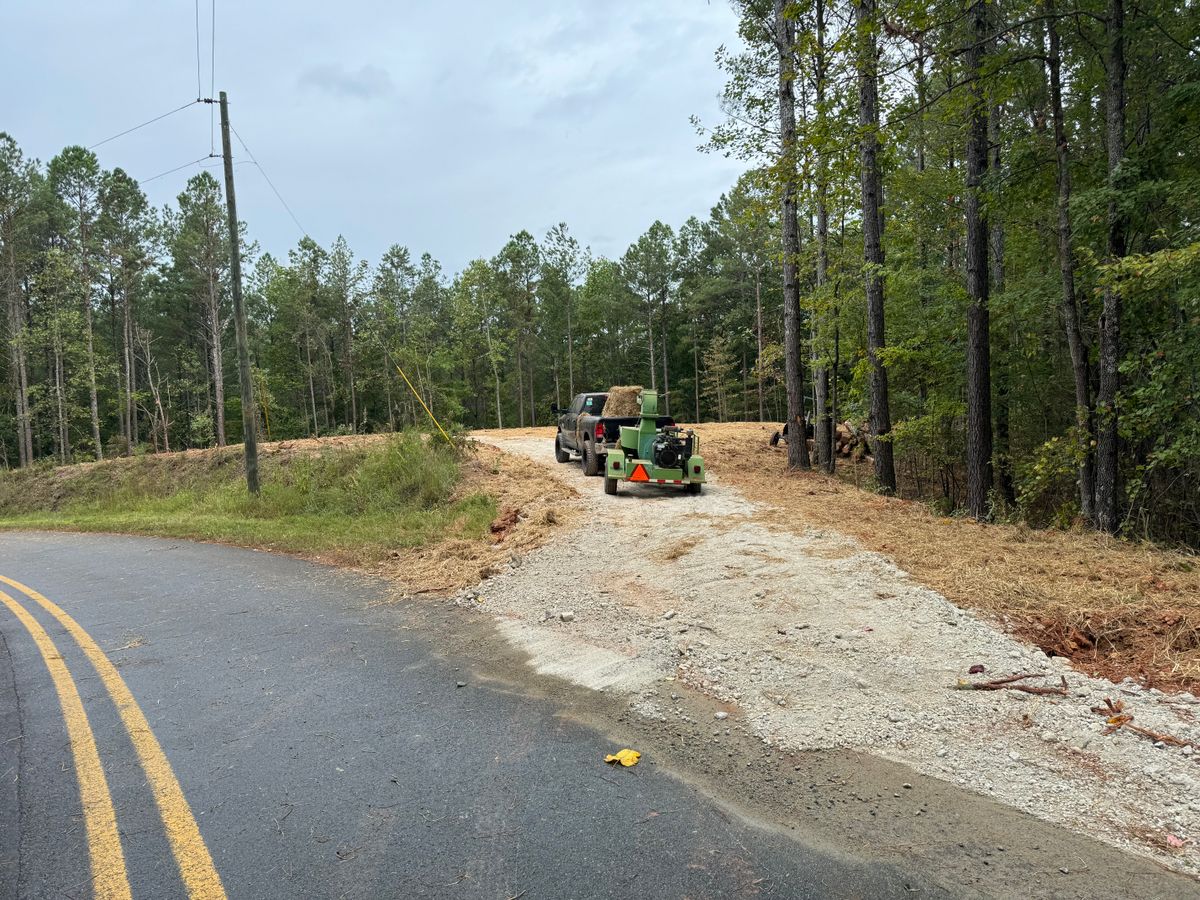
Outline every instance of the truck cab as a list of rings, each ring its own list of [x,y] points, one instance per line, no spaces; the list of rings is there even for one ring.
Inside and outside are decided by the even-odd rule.
[[[555,438],[555,459],[561,463],[566,463],[575,455],[579,456],[585,474],[591,476],[603,473],[606,455],[611,448],[619,444],[621,426],[636,425],[640,417],[602,417],[609,392],[585,392],[576,395],[569,407],[564,410],[552,403],[551,412],[557,419],[557,432]],[[658,417],[658,427],[672,426],[675,422],[669,417]]]

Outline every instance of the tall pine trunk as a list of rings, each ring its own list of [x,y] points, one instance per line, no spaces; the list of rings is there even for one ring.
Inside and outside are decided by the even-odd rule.
[[[649,346],[649,368],[651,379],[651,389],[657,392],[657,383],[654,334],[653,323],[653,301],[648,296],[647,301],[648,348]]]
[[[30,409],[28,395],[28,375],[23,337],[25,318],[21,289],[18,283],[16,267],[15,249],[10,242],[8,246],[8,269],[6,281],[9,349],[12,382],[14,394],[19,464],[23,467],[33,464]]]
[[[795,180],[796,128],[794,82],[796,76],[795,57],[795,23],[786,15],[787,1],[775,0],[775,39],[779,62],[778,77],[778,101],[781,139],[780,174],[782,181],[781,211],[785,362],[785,378],[787,398],[788,444],[788,468],[810,469],[806,435],[803,377],[801,358],[798,264],[800,241]]]
[[[573,398],[575,395],[575,390],[573,356],[573,345],[572,300],[572,296],[569,292],[566,307],[567,331],[568,382],[569,395]]]
[[[134,345],[134,315],[130,293],[127,284],[123,294],[123,356],[126,373],[125,380],[126,395],[124,399],[130,440],[130,454],[140,441],[137,405],[135,399],[137,377],[136,360]]]
[[[993,359],[996,400],[995,419],[995,463],[998,488],[1006,506],[1011,510],[1017,504],[1011,450],[1011,379],[1008,367],[1008,353],[999,366]],[[1006,235],[1003,223],[992,219],[990,226],[991,295],[1002,294],[1005,288],[1005,267]],[[989,123],[990,167],[996,186],[1002,180],[1001,119],[1001,106],[992,106]],[[1009,328],[1006,344],[1010,352],[1015,343]],[[992,189],[998,193],[998,187]]]
[[[1117,396],[1119,388],[1120,336],[1122,299],[1118,290],[1110,284],[1103,290],[1103,304],[1099,324],[1099,379],[1096,408],[1096,525],[1103,531],[1116,532],[1120,524],[1118,504],[1118,419]],[[1124,0],[1109,0],[1106,28],[1107,48],[1106,68],[1107,75],[1104,101],[1109,188],[1106,260],[1114,263],[1126,254],[1125,222],[1116,197],[1120,167],[1124,154],[1125,108]]]
[[[222,323],[219,296],[216,285],[215,273],[210,265],[208,276],[208,296],[210,339],[210,365],[214,391],[216,436],[218,448],[226,446],[225,409],[225,401],[223,369]]]
[[[970,119],[965,161],[966,177],[965,181],[967,325],[966,372],[967,411],[966,430],[967,506],[969,514],[980,521],[990,517],[989,501],[993,478],[993,450],[991,401],[988,243],[988,226],[983,205],[983,182],[988,163],[988,114],[982,82],[982,64],[987,27],[985,0],[974,0],[971,10],[972,33],[965,57],[965,73],[970,82]]]
[[[663,315],[664,321],[660,322],[660,333],[662,357],[662,363],[664,415],[670,416],[670,396],[668,359],[665,314]]]
[[[100,429],[92,307],[91,293],[92,285],[91,269],[87,259],[88,233],[85,223],[85,207],[82,196],[79,201],[80,261],[81,295],[85,326],[85,343],[87,355],[89,384],[89,401],[94,452],[97,460],[103,460],[103,449]]]
[[[762,362],[764,347],[763,322],[763,314],[761,294],[761,267],[755,270],[755,314],[756,318],[757,380],[758,418],[762,422],[765,418],[764,393],[764,378]]]
[[[860,32],[858,60],[859,122],[862,133],[860,144],[860,165],[862,200],[862,224],[864,247],[864,275],[867,310],[867,351],[869,367],[870,417],[875,480],[880,491],[889,494],[895,493],[896,485],[888,392],[888,378],[880,356],[886,341],[883,269],[885,260],[882,244],[881,177],[878,159],[879,111],[878,107],[877,8],[876,0],[858,0],[856,7],[856,23]]]
[[[821,361],[818,350],[821,345],[819,322],[814,322],[813,329],[814,433],[818,464],[824,470],[832,475],[836,466],[833,445],[834,428],[829,406],[829,370],[826,362]],[[828,280],[828,169],[824,153],[818,154],[816,174],[816,235],[817,249],[816,282],[818,295],[822,295]],[[825,0],[815,0],[815,71],[816,115],[819,131],[824,134],[827,115],[825,107],[827,74],[826,67],[824,18],[825,14]]]
[[[1047,26],[1049,45],[1047,63],[1057,167],[1056,178],[1057,185],[1056,224],[1064,326],[1071,360],[1075,397],[1075,417],[1080,447],[1080,460],[1078,481],[1081,515],[1088,524],[1095,522],[1095,458],[1093,450],[1093,432],[1094,412],[1092,406],[1089,353],[1088,345],[1080,324],[1082,316],[1075,288],[1073,249],[1073,231],[1070,210],[1071,195],[1070,150],[1065,131],[1061,81],[1061,49],[1054,0],[1046,0]]]
[[[503,424],[501,398],[501,384],[495,352],[492,342],[490,330],[490,323],[485,322],[485,334],[487,339],[488,349],[488,354],[492,367],[494,379],[495,401],[497,423],[497,427],[503,429]]]

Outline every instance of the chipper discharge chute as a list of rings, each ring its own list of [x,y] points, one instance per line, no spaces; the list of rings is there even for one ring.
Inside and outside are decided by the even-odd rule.
[[[689,493],[700,494],[705,478],[704,460],[698,453],[698,438],[694,432],[674,426],[658,427],[657,391],[642,391],[639,397],[640,421],[638,426],[621,426],[619,445],[608,450],[604,468],[604,489],[606,494],[616,494],[619,481],[659,485],[683,485]]]

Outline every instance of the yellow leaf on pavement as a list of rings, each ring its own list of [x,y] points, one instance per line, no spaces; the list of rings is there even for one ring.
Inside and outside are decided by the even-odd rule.
[[[641,755],[639,751],[626,748],[619,751],[615,754],[605,756],[605,762],[610,764],[619,762],[623,767],[630,767],[636,765],[639,760]]]

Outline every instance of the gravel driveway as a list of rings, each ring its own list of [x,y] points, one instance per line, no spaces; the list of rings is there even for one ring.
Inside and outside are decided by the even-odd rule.
[[[770,524],[765,510],[721,483],[719,471],[698,498],[674,490],[622,484],[619,496],[606,497],[599,478],[585,478],[578,464],[556,465],[550,428],[541,433],[480,432],[477,439],[540,464],[579,490],[587,521],[457,598],[495,615],[506,638],[527,651],[539,672],[561,676],[587,687],[624,693],[641,716],[668,722],[687,713],[661,698],[664,679],[686,684],[725,704],[714,730],[740,728],[783,750],[851,749],[878,755],[1119,847],[1148,855],[1178,871],[1200,876],[1200,751],[1165,745],[1125,730],[1105,736],[1105,718],[1092,710],[1107,698],[1122,701],[1140,727],[1200,743],[1200,701],[1191,694],[1165,695],[1130,682],[1117,685],[1080,674],[917,583],[882,555],[863,551],[845,535]],[[1066,688],[1066,696],[952,689],[960,679],[985,680],[1013,674],[1035,674],[1025,684]]]

